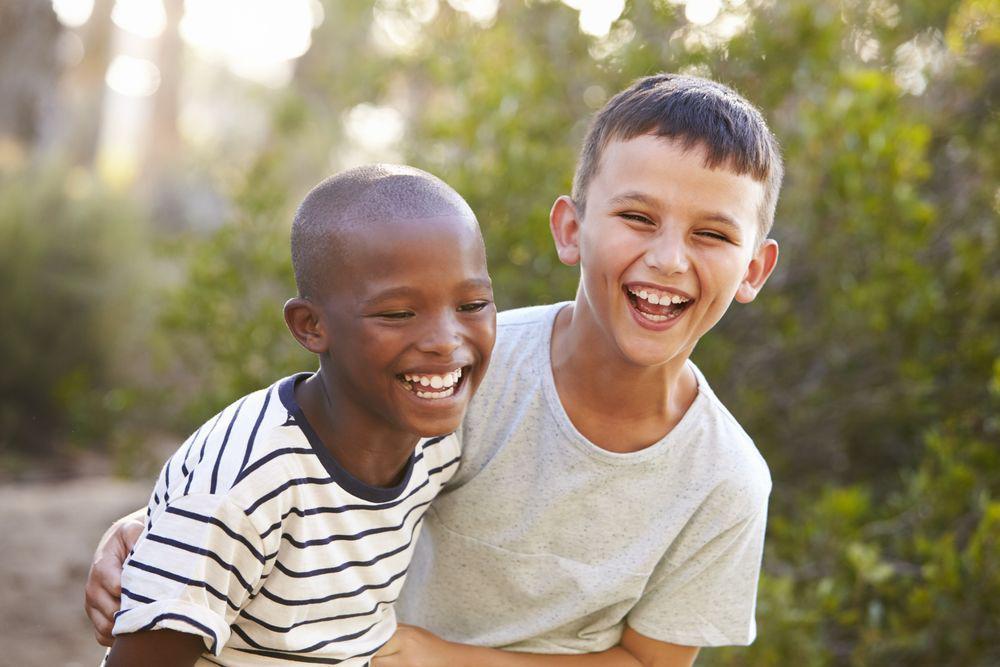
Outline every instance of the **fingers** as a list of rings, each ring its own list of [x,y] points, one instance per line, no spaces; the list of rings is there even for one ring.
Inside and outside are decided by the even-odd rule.
[[[89,572],[85,590],[84,608],[94,628],[95,637],[100,645],[109,646],[114,642],[112,634],[115,613],[120,609],[121,583],[121,574],[124,561],[144,529],[142,522],[128,518],[115,523],[106,533],[99,544]]]
[[[113,597],[104,589],[87,587],[85,605],[85,610],[94,628],[95,637],[102,646],[110,646],[113,641],[112,633],[114,613],[117,609],[120,603],[119,599]]]
[[[373,656],[373,665],[378,664],[384,664],[382,663],[375,663],[374,659],[381,658],[396,654],[400,651],[400,641],[395,633]]]
[[[119,570],[138,540],[145,527],[142,521],[131,518],[118,524],[113,534],[111,542],[108,546],[113,548],[115,555],[119,556]]]

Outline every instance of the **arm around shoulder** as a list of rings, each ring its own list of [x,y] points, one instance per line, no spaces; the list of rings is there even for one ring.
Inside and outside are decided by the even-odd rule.
[[[678,645],[651,639],[636,632],[627,626],[618,646],[596,653],[576,655],[555,655],[526,653],[466,645],[444,640],[421,628],[401,625],[394,636],[373,659],[371,667],[447,667],[473,665],[480,667],[691,667],[697,655],[699,648]]]

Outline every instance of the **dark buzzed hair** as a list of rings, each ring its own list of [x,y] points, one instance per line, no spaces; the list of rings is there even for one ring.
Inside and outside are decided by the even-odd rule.
[[[701,146],[705,152],[705,166],[709,168],[725,167],[739,175],[748,175],[764,185],[764,196],[758,215],[758,243],[765,239],[771,227],[783,176],[783,166],[778,143],[760,112],[745,99],[725,85],[699,77],[663,73],[639,79],[612,98],[594,118],[584,141],[573,182],[572,197],[582,216],[585,209],[588,188],[599,168],[602,154],[612,140],[626,141],[647,133],[678,141],[688,150]]]
[[[291,255],[296,284],[300,296],[308,298],[320,295],[333,276],[331,272],[344,257],[345,230],[400,220],[429,218],[450,215],[465,217],[475,220],[474,213],[462,197],[442,180],[417,168],[402,165],[374,164],[346,170],[328,178],[317,185],[305,196],[294,216],[291,233]],[[376,229],[373,233],[386,233]]]

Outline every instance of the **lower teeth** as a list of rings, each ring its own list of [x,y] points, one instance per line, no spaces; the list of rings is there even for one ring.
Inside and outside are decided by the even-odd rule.
[[[421,398],[430,399],[437,399],[451,397],[454,393],[454,387],[452,387],[440,392],[430,392],[416,391],[416,395]]]

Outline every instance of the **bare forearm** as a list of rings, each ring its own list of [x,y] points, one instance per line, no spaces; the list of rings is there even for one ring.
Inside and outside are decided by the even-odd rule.
[[[621,646],[597,653],[574,655],[557,655],[525,653],[457,644],[453,644],[456,665],[475,665],[479,667],[643,667],[642,663]]]
[[[204,643],[200,637],[171,630],[155,630],[123,635],[116,640],[107,661],[107,667],[182,667],[193,666],[204,649]]]
[[[698,648],[654,640],[640,634],[626,626],[619,645],[601,652],[577,655],[557,655],[525,653],[473,646],[447,641],[424,629],[414,626],[400,625],[391,640],[374,656],[372,667],[452,667],[456,666],[495,667],[690,667],[697,656]]]

